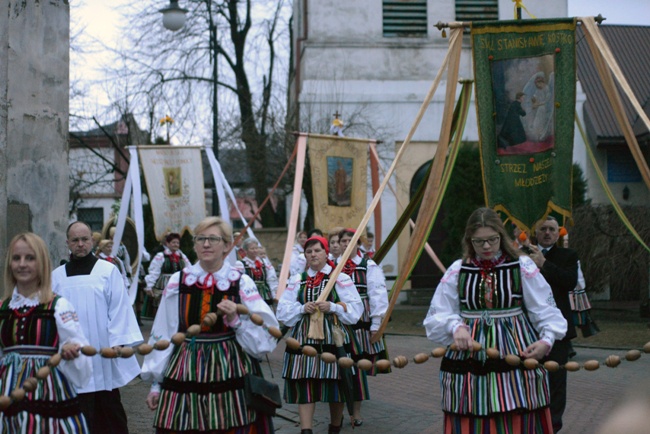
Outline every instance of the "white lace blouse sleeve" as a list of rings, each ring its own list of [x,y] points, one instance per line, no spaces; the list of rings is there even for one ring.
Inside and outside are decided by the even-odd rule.
[[[259,326],[250,321],[250,315],[240,315],[240,325],[236,329],[236,337],[238,342],[247,353],[258,359],[273,351],[277,345],[277,341],[268,331],[265,327]],[[240,295],[242,303],[248,308],[250,313],[255,313],[261,316],[264,322],[267,327],[279,327],[278,322],[273,312],[265,301],[261,297],[253,280],[248,275],[242,275],[240,279]]]
[[[356,324],[362,316],[364,308],[363,304],[354,283],[348,275],[341,273],[338,277],[335,286],[339,299],[346,305],[344,306],[333,304],[332,306],[334,313],[338,316],[340,321],[345,324],[350,325]]]
[[[580,261],[578,261],[578,277],[576,289],[578,290],[582,290],[586,288],[585,278],[581,269]]]
[[[539,334],[540,338],[552,346],[555,340],[562,339],[566,333],[567,329],[567,322],[562,315],[561,311],[557,308],[550,285],[548,284],[535,264],[528,256],[521,256],[519,259],[522,278],[522,285],[524,302],[530,319],[532,324]]]
[[[278,320],[287,326],[292,327],[298,322],[304,313],[304,308],[302,303],[297,299],[300,286],[301,274],[297,274],[291,277],[284,291],[283,291],[277,307],[276,314]]]
[[[59,345],[59,352],[64,345],[69,343],[83,346],[88,345],[88,341],[81,328],[75,308],[68,300],[60,297],[55,306],[55,319],[60,342]],[[63,374],[75,387],[80,388],[85,387],[92,376],[92,361],[90,357],[81,354],[72,360],[62,360],[58,368]]]
[[[158,341],[162,339],[168,340],[178,331],[179,319],[178,301],[179,293],[179,285],[180,271],[171,276],[167,286],[163,293],[153,324],[149,340],[149,344],[153,345]],[[145,356],[141,372],[141,378],[146,381],[161,383],[163,379],[163,374],[173,350],[173,345],[171,345],[165,350],[159,350],[153,351]]]
[[[370,260],[368,262],[367,283],[367,287],[370,309],[371,331],[377,331],[379,328],[382,320],[386,313],[388,306],[388,296],[384,274],[380,267],[374,262],[374,261]]]
[[[263,261],[266,271],[266,281],[271,291],[273,299],[277,298],[276,297],[278,285],[279,284],[277,275],[275,270],[273,266],[270,262]]]
[[[161,271],[164,261],[164,252],[160,252],[155,255],[153,259],[150,263],[147,276],[145,276],[145,282],[147,288],[153,288],[161,273]]]
[[[453,344],[453,333],[457,327],[463,323],[460,313],[460,306],[458,284],[458,278],[462,262],[461,260],[457,260],[449,267],[441,279],[439,284],[432,299],[429,310],[423,323],[429,340],[445,345]]]
[[[291,257],[290,266],[290,276],[292,276],[304,272],[306,268],[306,259],[303,253],[299,249],[294,246]]]

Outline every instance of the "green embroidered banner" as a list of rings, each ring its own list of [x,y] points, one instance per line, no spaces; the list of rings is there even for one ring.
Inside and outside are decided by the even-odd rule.
[[[567,217],[571,217],[571,188],[576,76],[575,67],[575,19],[556,19],[552,20],[524,20],[474,23],[471,30],[476,86],[476,95],[484,186],[487,206],[504,213],[523,229],[529,229],[552,211]]]

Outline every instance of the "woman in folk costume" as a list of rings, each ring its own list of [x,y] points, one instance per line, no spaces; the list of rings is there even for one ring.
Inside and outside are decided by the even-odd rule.
[[[541,359],[548,354],[555,340],[563,338],[568,324],[555,304],[551,289],[532,260],[527,256],[520,256],[496,212],[488,208],[479,208],[468,218],[463,243],[463,259],[458,260],[449,267],[437,288],[424,324],[429,340],[447,345],[455,343],[457,349],[448,348],[440,366],[440,377],[445,434],[528,433],[545,434],[553,432],[549,406],[550,401],[547,370],[541,368],[527,369],[521,365],[514,367],[505,362],[505,356],[513,354],[523,358]],[[497,348],[500,357],[494,359],[486,357],[487,348]],[[478,342],[483,349],[472,351],[473,342]]]
[[[289,334],[303,345],[313,345],[320,353],[325,352],[336,353],[333,333],[340,327],[344,335],[344,348],[349,357],[354,334],[348,326],[356,323],[362,314],[363,306],[359,296],[350,278],[342,273],[338,276],[335,284],[326,300],[316,301],[326,286],[334,264],[327,260],[328,244],[325,238],[315,235],[305,242],[305,251],[308,267],[307,271],[296,275],[291,278],[278,304],[277,311],[278,320],[291,328]],[[340,383],[340,369],[337,363],[325,363],[321,359],[304,355],[301,351],[295,351],[287,347],[284,357],[283,377],[285,381],[284,397],[287,403],[298,404],[302,434],[312,434],[313,419],[316,401],[329,402],[331,422],[328,433],[338,433],[342,426],[344,403]],[[322,331],[325,339],[313,339],[308,337],[310,325],[310,314],[321,311],[323,315]]]
[[[295,239],[295,243],[292,250],[291,256],[290,269],[289,276],[293,276],[304,272],[307,266],[307,263],[304,252],[305,243],[307,240],[307,233],[304,231],[299,231],[296,235]]]
[[[168,282],[152,327],[150,343],[169,338],[178,331],[184,332],[192,324],[201,324],[207,313],[221,311],[221,315],[213,326],[201,325],[201,333],[163,351],[154,351],[145,357],[141,375],[144,380],[154,382],[146,401],[150,409],[155,410],[154,425],[157,433],[184,432],[198,433],[259,434],[273,432],[271,417],[247,407],[244,389],[244,377],[248,374],[262,376],[258,359],[275,349],[277,342],[265,329],[252,323],[249,316],[237,314],[237,303],[243,304],[253,313],[260,314],[266,325],[278,327],[278,323],[271,309],[261,298],[253,281],[223,261],[232,243],[232,229],[219,217],[208,217],[199,223],[194,231],[194,248],[199,259],[197,263],[174,274]]]
[[[357,345],[353,346],[353,358],[356,362],[361,359],[367,359],[373,362],[373,368],[367,372],[358,370],[356,375],[354,411],[353,417],[355,426],[361,426],[363,422],[361,415],[361,401],[369,399],[369,393],[367,379],[367,375],[376,375],[377,371],[375,363],[378,360],[388,358],[385,342],[383,338],[373,344],[371,340],[379,329],[388,307],[388,299],[385,278],[382,270],[373,260],[362,254],[357,244],[357,249],[347,261],[342,271],[351,277],[364,305],[364,309],[361,319],[352,327],[355,333]],[[352,229],[343,229],[339,234],[341,253],[345,251],[356,231]]]
[[[192,265],[187,257],[180,249],[181,236],[177,233],[169,233],[165,238],[163,251],[156,254],[149,264],[148,273],[145,277],[145,296],[140,317],[147,318],[154,318],[159,304],[162,293],[172,275],[184,268]]]
[[[328,259],[334,262],[341,255],[342,251],[340,248],[340,244],[339,233],[345,228],[341,227],[336,227],[329,230],[328,235],[328,240],[329,250]]]
[[[253,279],[261,296],[267,304],[272,305],[275,298],[278,285],[278,280],[275,270],[269,261],[264,261],[259,255],[260,244],[255,238],[247,238],[242,245],[242,250],[245,252],[246,256],[234,265],[242,274],[246,274]]]
[[[127,272],[123,262],[119,257],[111,255],[113,247],[113,241],[109,239],[104,239],[99,242],[98,247],[97,258],[107,261],[115,265],[118,269],[123,279],[124,284],[127,291],[130,285],[127,275]]]
[[[79,354],[80,347],[89,344],[82,332],[75,309],[68,300],[52,294],[51,277],[52,267],[47,249],[42,239],[33,233],[23,233],[14,237],[9,246],[5,264],[5,287],[8,292],[0,308],[0,345],[2,352],[0,363],[0,393],[6,397],[16,388],[30,389],[27,384],[32,382],[33,390],[28,391],[23,400],[15,401],[0,414],[2,433],[88,433],[88,427],[79,405],[75,387],[84,387],[89,380],[92,372],[91,359]],[[34,382],[36,373],[58,352],[63,360],[56,366],[52,366],[50,374],[46,379]]]

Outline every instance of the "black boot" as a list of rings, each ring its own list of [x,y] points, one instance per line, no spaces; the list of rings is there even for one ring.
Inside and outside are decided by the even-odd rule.
[[[302,429],[301,432],[301,434],[313,434],[313,433],[312,429]]]
[[[336,434],[340,433],[342,426],[342,424],[338,426],[333,426],[335,425],[330,424],[328,430],[328,434]]]

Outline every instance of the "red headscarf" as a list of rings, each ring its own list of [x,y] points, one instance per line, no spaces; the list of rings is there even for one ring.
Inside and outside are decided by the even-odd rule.
[[[312,235],[305,243],[305,247],[310,241],[316,241],[320,242],[327,254],[329,254],[329,246],[328,241],[324,237],[316,235]]]

